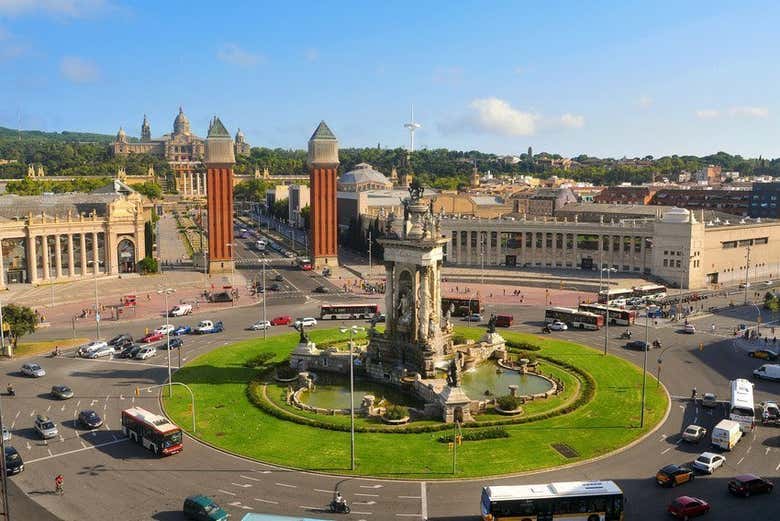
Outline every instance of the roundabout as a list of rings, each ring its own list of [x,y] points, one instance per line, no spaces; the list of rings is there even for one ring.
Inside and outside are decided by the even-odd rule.
[[[541,373],[562,382],[563,391],[547,398],[525,401],[520,415],[506,416],[490,405],[474,417],[475,421],[461,424],[462,443],[457,449],[457,466],[453,474],[453,446],[439,441],[443,435],[452,437],[454,426],[435,419],[415,418],[403,425],[387,424],[377,417],[356,418],[356,470],[350,472],[349,416],[341,414],[324,414],[297,408],[286,400],[288,383],[277,382],[273,376],[277,366],[284,366],[296,344],[297,333],[276,336],[265,341],[249,340],[226,345],[192,360],[175,374],[174,380],[191,386],[197,399],[197,438],[230,453],[284,467],[318,472],[409,479],[436,479],[467,478],[527,472],[571,464],[607,454],[628,445],[654,428],[663,418],[669,405],[666,393],[649,379],[644,428],[640,428],[641,372],[630,362],[573,342],[513,332],[504,334],[508,344],[538,346],[534,353]],[[172,399],[163,394],[165,412],[183,428],[191,424],[191,400],[184,390],[174,389]],[[379,401],[406,406],[397,387],[372,385],[370,389]],[[311,340],[318,343],[336,342],[341,338],[337,329],[312,331]],[[476,341],[481,331],[459,327],[458,334]],[[250,361],[263,352],[268,362],[260,367],[251,367]],[[521,356],[519,349],[508,348],[511,355]],[[356,409],[360,404],[362,394],[356,394]],[[498,372],[497,377],[504,380],[508,375]]]

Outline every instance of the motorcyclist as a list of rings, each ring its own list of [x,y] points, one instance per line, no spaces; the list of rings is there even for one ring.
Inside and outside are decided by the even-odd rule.
[[[340,506],[346,506],[346,501],[343,497],[340,492],[337,491],[334,500],[335,503]]]
[[[7,393],[12,396],[16,395],[15,394],[15,390],[13,386],[13,384],[9,383],[7,385]]]
[[[626,329],[624,333],[624,336],[629,339],[630,339],[632,334],[630,329]]]

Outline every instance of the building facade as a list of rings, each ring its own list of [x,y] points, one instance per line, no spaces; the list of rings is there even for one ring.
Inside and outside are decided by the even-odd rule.
[[[750,202],[749,211],[750,217],[773,218],[780,218],[780,182],[771,182],[769,183],[757,183],[753,184]]]
[[[304,220],[302,214],[303,209],[310,206],[310,191],[308,185],[295,184],[289,185],[288,196],[288,220],[291,226],[302,228],[304,227]]]
[[[368,163],[359,163],[354,169],[339,176],[337,184],[337,188],[339,192],[358,192],[372,190],[388,190],[393,188],[393,183],[381,173],[376,170]]]
[[[338,241],[336,181],[339,162],[338,153],[338,142],[335,136],[323,120],[317,128],[308,143],[308,161],[310,176],[311,204],[311,231],[310,244],[312,261],[316,270],[326,266],[338,266]]]
[[[752,193],[749,188],[681,188],[673,188],[659,189],[652,198],[651,204],[669,206],[676,206],[692,210],[715,210],[735,215],[745,216],[749,214]]]
[[[614,204],[632,204],[643,205],[650,204],[650,203],[657,189],[646,186],[610,186],[605,188],[597,195],[593,199],[593,203]]]

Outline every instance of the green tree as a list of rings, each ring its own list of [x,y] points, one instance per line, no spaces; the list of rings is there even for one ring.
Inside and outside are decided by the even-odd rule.
[[[159,268],[157,260],[149,256],[148,256],[138,262],[138,268],[141,273],[146,274],[153,273],[157,273]]]
[[[234,187],[234,198],[243,201],[248,201],[259,202],[264,200],[266,191],[273,185],[260,179],[251,179],[246,181],[242,181]]]
[[[161,186],[155,182],[150,182],[148,181],[143,183],[132,186],[135,191],[147,197],[151,200],[154,201],[161,198],[163,192]]]
[[[9,331],[11,338],[13,349],[17,348],[19,339],[25,335],[34,332],[39,321],[39,318],[31,308],[14,304],[8,304],[3,307],[3,321],[8,324]]]
[[[303,222],[303,226],[305,230],[309,230],[311,221],[311,209],[309,205],[307,205],[300,209],[300,215]]]

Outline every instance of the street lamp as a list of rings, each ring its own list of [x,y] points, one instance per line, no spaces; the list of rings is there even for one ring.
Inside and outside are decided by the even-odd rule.
[[[235,283],[234,282],[234,274],[235,264],[234,253],[233,246],[234,248],[234,243],[226,243],[225,247],[230,248],[230,257],[232,261],[231,264],[231,287],[233,287]]]
[[[174,293],[176,289],[168,288],[157,290],[157,294],[162,294],[164,299],[164,311],[166,319],[166,341],[167,361],[168,377],[169,397],[172,397],[171,372],[170,342],[170,330],[168,304],[168,295]]]
[[[264,324],[263,333],[263,338],[266,339],[268,327],[267,326],[267,314],[266,301],[267,297],[266,290],[266,267],[267,259],[263,258],[262,267],[262,290],[263,295],[262,306],[262,320]],[[263,256],[265,257],[265,253],[263,251]]]
[[[481,285],[484,285],[485,262],[486,236],[485,232],[480,232],[480,246],[481,268]]]
[[[610,301],[609,296],[610,278],[610,274],[618,270],[610,266],[606,268],[602,267],[601,271],[606,272],[607,276],[606,302],[605,325],[604,348],[604,355],[608,354],[607,353],[608,345],[609,319],[609,309]]]
[[[179,385],[184,387],[189,392],[191,397],[192,413],[192,432],[195,434],[196,430],[195,401],[194,394],[191,388],[187,385],[183,383],[179,382],[173,382],[173,385]],[[157,388],[162,387],[166,384],[160,385],[154,385],[142,388],[136,387],[136,396],[139,396],[141,391],[151,392],[151,390]]]
[[[355,470],[355,438],[354,399],[354,374],[353,351],[354,342],[353,341],[354,335],[359,331],[365,331],[365,327],[353,326],[349,328],[340,328],[340,332],[344,333],[348,332],[350,337],[349,346],[349,358],[350,398],[350,450],[351,470]]]
[[[96,331],[96,340],[100,338],[100,314],[98,292],[97,276],[99,268],[99,260],[93,260],[91,261],[87,261],[87,265],[93,266],[94,280],[95,311]]]
[[[645,309],[645,341],[644,350],[643,369],[642,367],[643,374],[642,385],[641,400],[640,423],[640,428],[644,428],[645,401],[646,395],[646,387],[647,365],[648,352],[650,348],[649,341],[649,313],[647,309]]]
[[[0,460],[0,483],[2,486],[2,495],[3,513],[6,520],[10,519],[8,494],[7,493],[7,482],[5,454],[5,443],[3,437],[0,435],[0,452],[2,452],[3,456]],[[0,303],[0,354],[5,354],[4,343],[3,319],[2,310],[2,303]],[[4,430],[4,426],[2,412],[2,407],[0,407],[0,430]]]

